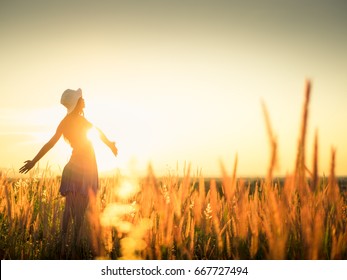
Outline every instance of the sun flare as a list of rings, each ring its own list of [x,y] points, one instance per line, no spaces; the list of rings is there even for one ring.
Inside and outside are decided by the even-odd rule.
[[[119,163],[110,150],[101,140],[98,132],[96,128],[94,127],[89,130],[89,131],[87,135],[88,139],[92,142],[95,152],[99,171],[102,172],[109,172],[114,170],[119,167]]]

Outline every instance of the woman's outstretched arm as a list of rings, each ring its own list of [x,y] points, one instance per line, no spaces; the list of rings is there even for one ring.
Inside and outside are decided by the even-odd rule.
[[[118,150],[115,144],[115,142],[110,141],[106,136],[99,128],[95,127],[97,130],[100,136],[100,138],[111,150],[116,157],[118,153]]]
[[[61,125],[59,125],[56,131],[56,132],[50,140],[45,144],[34,158],[35,159],[25,161],[24,163],[25,163],[19,170],[20,173],[26,173],[33,168],[38,161],[56,144],[60,137],[61,137],[62,133]]]

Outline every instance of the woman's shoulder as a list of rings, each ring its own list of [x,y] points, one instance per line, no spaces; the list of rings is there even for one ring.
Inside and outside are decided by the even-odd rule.
[[[61,121],[59,125],[65,125],[69,122],[72,121],[72,116],[69,114],[65,116]]]
[[[68,115],[64,117],[60,122],[57,128],[57,130],[63,130],[66,126],[69,120],[69,119]]]
[[[69,115],[71,114],[67,115],[60,121],[59,128],[60,126],[62,130],[63,129],[68,126],[75,125],[79,126],[81,125],[87,127],[91,127],[93,126],[92,123],[87,120],[84,116],[78,115]]]

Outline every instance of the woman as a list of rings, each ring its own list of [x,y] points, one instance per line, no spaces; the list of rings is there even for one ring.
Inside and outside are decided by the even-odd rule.
[[[74,242],[81,240],[78,238],[88,204],[91,195],[95,196],[98,189],[98,171],[93,147],[87,136],[88,131],[94,126],[84,117],[84,111],[85,105],[81,89],[76,90],[67,89],[62,95],[61,100],[61,104],[67,108],[67,114],[59,124],[55,133],[51,139],[43,146],[34,159],[25,161],[25,165],[20,168],[20,173],[26,173],[55,145],[62,135],[68,141],[72,148],[72,154],[69,161],[63,170],[60,188],[60,194],[66,198],[62,226],[62,231],[65,239],[70,221],[73,220],[74,224]],[[111,150],[116,157],[117,155],[117,149],[114,142],[109,141],[101,130],[97,128],[101,139]]]

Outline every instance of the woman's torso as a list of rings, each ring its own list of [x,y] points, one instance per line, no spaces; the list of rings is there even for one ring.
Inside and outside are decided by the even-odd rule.
[[[88,138],[88,131],[92,128],[92,124],[86,120],[83,116],[77,115],[68,115],[64,120],[63,131],[63,135],[73,149],[72,153],[72,157],[83,158],[94,157],[94,152],[92,144]]]

